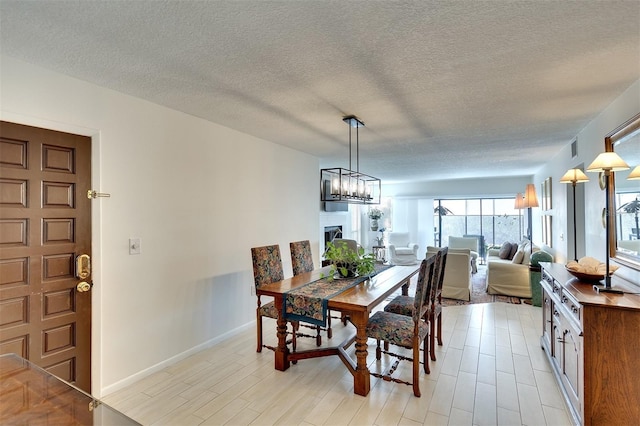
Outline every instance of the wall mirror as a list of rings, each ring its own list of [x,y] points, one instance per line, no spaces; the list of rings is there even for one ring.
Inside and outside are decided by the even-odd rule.
[[[640,114],[637,114],[605,137],[605,151],[614,151],[630,166],[629,170],[611,173],[610,190],[610,202],[612,218],[612,224],[609,234],[611,252],[610,256],[618,262],[639,271],[640,269],[640,181],[627,179],[635,167],[640,165]]]

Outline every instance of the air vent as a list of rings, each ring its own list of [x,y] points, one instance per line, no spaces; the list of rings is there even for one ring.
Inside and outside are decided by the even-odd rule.
[[[577,139],[575,139],[571,144],[571,156],[572,158],[576,158],[578,156],[577,147]]]

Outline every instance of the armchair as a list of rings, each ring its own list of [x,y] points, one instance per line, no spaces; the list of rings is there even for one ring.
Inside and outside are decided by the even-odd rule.
[[[410,241],[410,237],[409,233],[391,232],[388,237],[388,244],[390,259],[390,263],[396,265],[411,265],[418,264],[417,254],[418,252],[418,245]]]
[[[455,299],[469,301],[472,289],[472,278],[471,254],[469,249],[453,249],[449,248],[448,250],[445,273],[442,291],[442,297],[450,299]],[[426,254],[427,257],[435,255],[440,248],[428,246]]]
[[[448,247],[451,249],[469,249],[471,257],[471,265],[472,273],[477,273],[478,246],[478,237],[457,237],[449,236]]]

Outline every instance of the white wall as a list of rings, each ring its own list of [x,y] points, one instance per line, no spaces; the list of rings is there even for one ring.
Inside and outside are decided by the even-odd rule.
[[[93,356],[93,393],[100,397],[200,348],[214,343],[244,327],[254,327],[256,299],[252,292],[253,281],[250,247],[276,243],[280,245],[286,276],[292,275],[288,242],[309,238],[318,262],[319,203],[317,187],[319,164],[316,158],[182,113],[33,66],[11,58],[2,57],[0,81],[1,120],[92,136],[92,186],[96,191],[111,193],[111,198],[93,200]],[[142,238],[142,254],[133,257],[128,254],[129,237]]]

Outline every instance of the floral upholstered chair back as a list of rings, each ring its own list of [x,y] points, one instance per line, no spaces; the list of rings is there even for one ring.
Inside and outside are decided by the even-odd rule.
[[[423,318],[429,306],[429,298],[432,289],[435,283],[435,265],[440,261],[440,253],[435,254],[437,255],[425,259],[421,262],[414,300],[414,308],[412,314],[413,321],[416,324]]]
[[[290,243],[290,248],[292,264],[293,274],[294,276],[305,272],[313,271],[314,267],[310,244],[308,240],[293,242]]]
[[[434,279],[432,288],[429,297],[432,308],[436,306],[440,302],[444,279],[446,264],[448,253],[448,247],[443,247],[438,250],[436,256],[440,257],[437,257],[435,262],[434,271]]]
[[[270,246],[257,247],[251,249],[253,264],[253,268],[254,280],[256,288],[260,287],[261,285],[283,280],[284,278],[282,263],[279,245],[268,245]]]

